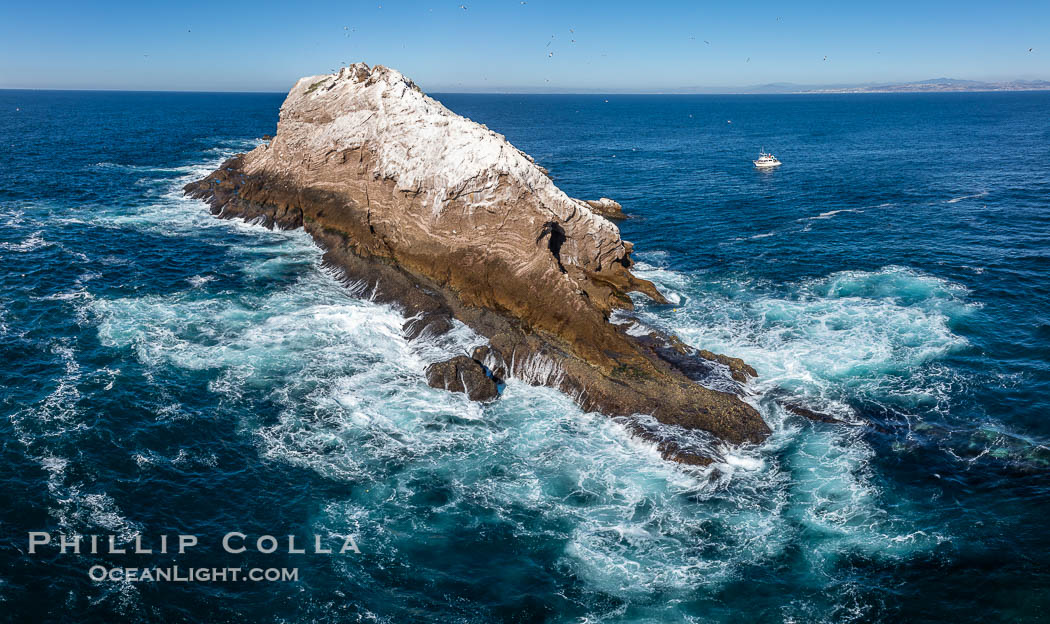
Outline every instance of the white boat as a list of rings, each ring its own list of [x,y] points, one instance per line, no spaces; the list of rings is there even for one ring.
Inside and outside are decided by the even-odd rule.
[[[778,166],[782,164],[775,156],[769,153],[760,152],[760,157],[756,160],[753,161],[756,168],[770,168]]]

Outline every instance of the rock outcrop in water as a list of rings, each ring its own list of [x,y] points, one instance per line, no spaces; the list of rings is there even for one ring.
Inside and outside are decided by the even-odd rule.
[[[611,220],[623,220],[629,217],[623,212],[621,204],[609,198],[602,197],[598,200],[587,200],[586,202],[591,209],[596,213]]]
[[[666,302],[653,284],[630,273],[632,244],[621,240],[617,227],[594,211],[611,205],[594,206],[565,195],[534,160],[485,127],[451,112],[393,69],[355,64],[335,74],[300,79],[281,107],[277,134],[271,142],[229,160],[205,179],[186,186],[187,193],[206,200],[218,217],[253,219],[270,227],[305,228],[325,250],[325,261],[343,270],[349,282],[381,301],[399,304],[408,318],[404,331],[409,338],[446,332],[455,317],[488,339],[490,344],[481,355],[444,365],[427,373],[432,384],[456,389],[459,371],[501,370],[503,375],[557,388],[573,397],[583,408],[622,417],[650,413],[658,422],[707,431],[731,443],[760,442],[769,430],[757,412],[736,395],[696,383],[714,374],[741,379],[755,372],[738,360],[691,349],[673,337],[612,322],[614,312],[632,310],[631,291]],[[661,443],[665,455],[689,464],[708,461]]]
[[[434,363],[427,367],[425,372],[428,382],[432,387],[443,388],[450,391],[466,393],[471,400],[482,401],[495,399],[499,396],[497,382],[481,362],[465,355],[460,355],[446,361]]]

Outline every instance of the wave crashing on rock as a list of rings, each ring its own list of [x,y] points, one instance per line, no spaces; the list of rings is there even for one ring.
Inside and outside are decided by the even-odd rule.
[[[490,340],[483,361],[465,357],[427,375],[431,383],[491,399],[486,376],[498,369],[500,376],[561,389],[587,410],[629,419],[648,414],[662,424],[706,431],[732,444],[760,442],[770,431],[756,410],[731,391],[756,373],[740,360],[691,348],[675,337],[622,320],[634,308],[629,293],[637,292],[665,304],[655,285],[632,274],[631,243],[621,240],[619,230],[609,219],[623,214],[613,200],[581,201],[563,193],[540,166],[498,134],[447,109],[394,69],[357,63],[332,74],[299,79],[282,105],[277,133],[270,142],[228,160],[207,177],[184,187],[187,194],[205,200],[215,216],[251,220],[273,228],[304,228],[325,251],[325,262],[339,269],[350,284],[380,301],[396,304],[406,316],[405,335],[410,338],[447,332],[456,318]],[[711,461],[640,425],[631,429],[657,443],[666,458],[703,466]]]

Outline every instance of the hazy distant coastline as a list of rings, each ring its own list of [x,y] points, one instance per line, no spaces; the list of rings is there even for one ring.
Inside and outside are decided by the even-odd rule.
[[[522,93],[597,94],[836,94],[863,93],[917,93],[1050,91],[1050,80],[1018,80],[995,82],[940,78],[926,80],[910,82],[870,83],[820,85],[806,85],[791,83],[775,83],[738,87],[684,87],[644,90],[596,88],[546,88],[505,86],[501,87],[474,88],[461,86],[440,86],[424,89],[434,93]]]
[[[903,83],[873,84],[800,88],[790,91],[796,93],[913,93],[936,92],[1046,91],[1050,89],[1050,81],[1036,80],[1032,81],[1024,80],[1001,82],[988,82],[941,78],[924,81]]]
[[[702,87],[673,90],[667,93],[783,94],[834,94],[857,93],[929,93],[952,92],[989,92],[1050,91],[1050,81],[1042,80],[1019,80],[992,82],[943,78],[937,78],[920,81],[906,82],[846,84],[828,85],[803,85],[791,83],[774,83],[744,87]]]

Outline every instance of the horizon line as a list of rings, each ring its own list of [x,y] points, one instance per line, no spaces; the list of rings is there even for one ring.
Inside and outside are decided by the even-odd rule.
[[[595,96],[652,95],[685,96],[712,95],[866,95],[921,94],[931,95],[969,93],[1023,93],[1050,92],[1050,88],[1012,89],[981,88],[940,90],[900,89],[881,91],[863,91],[864,85],[853,85],[814,87],[810,90],[761,91],[763,84],[750,87],[742,87],[738,90],[719,90],[715,87],[683,87],[666,90],[610,91],[593,90],[581,91],[551,89],[543,90],[448,90],[441,88],[433,90],[424,90],[424,94],[475,95],[591,95]],[[287,90],[232,90],[89,88],[29,87],[0,87],[0,92],[15,91],[43,92],[110,93],[228,94],[265,95],[287,95]],[[906,86],[898,83],[884,83],[886,87]],[[984,83],[989,86],[1003,83]]]

